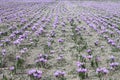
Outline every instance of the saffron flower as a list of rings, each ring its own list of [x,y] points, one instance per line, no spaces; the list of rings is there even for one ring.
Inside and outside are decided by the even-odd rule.
[[[58,70],[54,72],[54,76],[60,78],[60,77],[64,77],[65,76],[65,72],[63,71]]]

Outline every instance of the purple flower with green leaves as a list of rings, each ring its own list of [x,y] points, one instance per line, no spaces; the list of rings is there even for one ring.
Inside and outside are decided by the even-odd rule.
[[[58,70],[54,72],[54,76],[60,78],[60,77],[64,77],[65,76],[65,72],[63,71]]]

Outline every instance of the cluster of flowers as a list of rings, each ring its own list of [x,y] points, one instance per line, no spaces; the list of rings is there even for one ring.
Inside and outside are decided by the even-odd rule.
[[[33,79],[41,79],[42,77],[42,71],[40,70],[33,69],[29,70],[27,74]]]
[[[65,72],[63,71],[58,70],[54,72],[54,76],[58,78],[61,78],[65,76]]]
[[[85,63],[83,62],[77,62],[77,68],[78,66],[77,72],[80,78],[84,79],[85,78],[89,75],[87,73],[88,71],[85,67]]]
[[[96,73],[100,76],[105,75],[103,74],[108,74],[109,72],[109,70],[104,67],[102,68],[98,68],[96,69]]]
[[[109,18],[112,22],[112,20],[115,21],[111,18],[113,18],[115,17],[110,15],[104,16],[101,18],[98,16],[94,17],[96,16],[92,16],[91,18],[91,14],[94,12],[91,11],[87,13],[89,13],[89,15],[84,16],[86,15],[82,15],[86,13],[83,13],[81,16],[81,17],[88,25],[89,27],[90,25],[90,29],[91,28],[101,36],[106,39],[106,40],[108,43],[109,44],[116,48],[120,49],[120,48],[119,45],[120,47],[119,40],[119,33],[120,35],[119,25],[115,23],[111,23],[109,20]],[[99,43],[95,42],[95,46],[96,45]],[[117,36],[115,35],[118,34]],[[108,8],[107,10],[109,10]]]
[[[48,55],[39,54],[39,55],[35,61],[37,65],[42,66],[43,66],[47,63],[48,59]]]
[[[114,70],[118,68],[119,67],[119,63],[117,62],[115,62],[115,57],[114,56],[110,56],[110,69]]]
[[[76,72],[81,73],[86,73],[88,70],[85,68],[80,68],[76,70],[78,71]]]

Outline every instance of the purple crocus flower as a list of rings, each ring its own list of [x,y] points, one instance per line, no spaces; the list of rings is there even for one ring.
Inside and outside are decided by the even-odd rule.
[[[96,40],[94,44],[97,46],[99,43],[98,39],[97,42]]]
[[[114,41],[112,39],[108,39],[108,43],[113,43]]]
[[[101,46],[101,50],[102,49],[106,46]]]
[[[96,71],[96,73],[100,73],[101,72],[101,68],[97,68]]]
[[[63,71],[57,70],[56,72],[55,70],[54,76],[57,77],[64,77],[65,76],[65,72]]]
[[[28,71],[28,75],[31,75],[36,72],[36,69],[32,69]]]
[[[54,74],[55,77],[58,77],[59,75],[59,71],[56,71]]]
[[[112,54],[110,57],[111,62],[112,61],[116,60],[115,59],[115,58]]]
[[[110,67],[113,67],[114,68],[119,66],[119,63],[117,62],[112,62],[111,64],[110,62]]]
[[[39,79],[43,76],[41,74],[37,74],[36,78],[37,77]]]
[[[20,59],[20,56],[16,56],[16,60]]]
[[[80,67],[86,63],[80,62],[78,60],[77,65],[79,67]]]
[[[100,59],[101,61],[100,56],[96,56],[95,59],[96,61],[100,61]]]
[[[3,49],[2,51],[2,55],[5,56],[6,52],[6,49]]]
[[[33,76],[36,77],[39,75],[37,73],[33,73]]]
[[[63,59],[63,57],[59,56],[57,59],[58,61]]]
[[[36,31],[37,29],[36,25],[35,27],[34,25],[32,28],[32,31]]]
[[[47,62],[47,60],[43,58],[40,58],[39,61],[45,63]]]
[[[60,38],[59,40],[58,38],[58,42],[62,43],[63,41],[64,43],[64,40]]]
[[[102,68],[98,68],[96,69],[96,73],[100,73],[105,74],[109,73],[109,70],[104,67]]]
[[[19,39],[17,39],[17,40],[13,42],[13,44],[17,45],[21,43]]]
[[[8,69],[12,71],[16,68],[13,66],[12,66]]]
[[[88,48],[87,53],[91,53],[92,51],[93,50],[89,49]]]
[[[22,54],[25,53],[25,50],[21,49],[23,50],[20,50],[21,55]]]
[[[109,70],[105,68],[103,70],[104,75],[105,74],[109,73]]]
[[[38,75],[39,74],[42,74],[42,71],[41,70],[37,70]]]
[[[51,42],[48,41],[47,44],[49,48],[51,46]]]
[[[88,59],[92,59],[93,56],[92,55],[88,55],[87,57]]]
[[[50,54],[54,54],[55,52],[56,51],[52,50],[51,49]]]
[[[78,71],[76,72],[81,73],[86,73],[88,70],[85,68],[80,68],[76,70]]]
[[[116,45],[115,42],[112,42],[111,45],[114,46]]]

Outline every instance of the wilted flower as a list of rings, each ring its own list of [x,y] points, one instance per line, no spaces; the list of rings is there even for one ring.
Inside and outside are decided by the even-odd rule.
[[[51,37],[55,37],[56,34],[55,31],[51,31],[50,34]]]
[[[96,40],[94,44],[97,46],[99,43],[98,39],[97,42]]]
[[[110,57],[111,62],[114,62],[115,58],[112,54]]]

